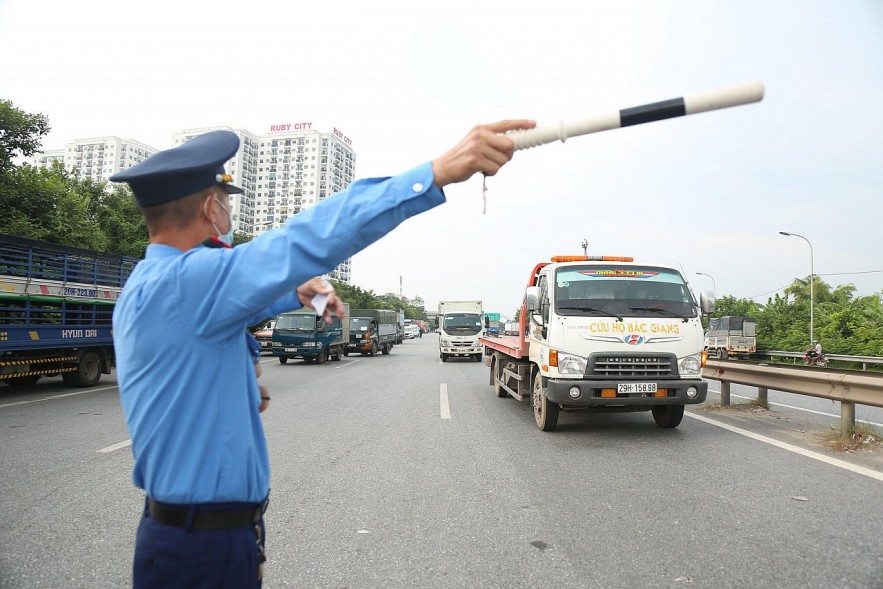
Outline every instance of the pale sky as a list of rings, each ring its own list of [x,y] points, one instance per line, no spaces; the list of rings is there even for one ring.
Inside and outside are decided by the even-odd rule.
[[[442,154],[474,125],[506,118],[533,118],[544,126],[754,80],[763,82],[767,95],[761,103],[595,134],[522,151],[487,184],[487,213],[482,215],[481,178],[446,188],[448,203],[410,221],[353,258],[353,284],[376,293],[396,292],[424,298],[428,310],[444,299],[483,299],[486,311],[510,315],[519,304],[532,265],[555,254],[581,254],[584,238],[590,254],[630,255],[640,262],[669,264],[681,268],[695,289],[711,290],[713,276],[718,296],[731,295],[762,301],[810,272],[810,248],[803,239],[778,235],[780,229],[805,236],[813,245],[813,270],[831,285],[854,283],[860,295],[883,291],[883,2],[875,0],[573,2],[554,0],[531,4],[497,0],[436,2],[345,0],[335,2],[151,0],[0,0],[0,96],[23,110],[47,114],[52,128],[42,147],[54,150],[75,139],[108,135],[134,139],[160,149],[171,147],[171,135],[185,128],[224,125],[264,134],[275,123],[313,122],[313,128],[327,132],[336,127],[351,139],[357,156],[356,178],[394,175]]]

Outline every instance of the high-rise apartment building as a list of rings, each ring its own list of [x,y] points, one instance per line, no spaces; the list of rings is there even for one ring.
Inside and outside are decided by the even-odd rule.
[[[258,172],[255,218],[255,235],[270,228],[279,226],[290,217],[348,186],[354,179],[355,155],[349,138],[335,128],[331,133],[314,130],[311,122],[272,125],[268,134],[261,137],[258,158]],[[347,259],[331,273],[330,277],[348,284],[351,279],[351,260]]]
[[[221,127],[186,129],[174,136],[173,143],[178,145],[194,137],[210,131],[222,129],[235,132],[240,138],[240,150],[224,166],[233,178],[232,182],[243,189],[243,195],[230,195],[236,230],[256,236],[270,228],[279,227],[290,217],[348,186],[354,180],[355,158],[350,139],[335,128],[331,133],[314,130],[312,122],[272,125],[268,134],[258,135],[246,130]],[[351,281],[351,260],[347,259],[329,274],[331,278],[346,283]]]
[[[332,133],[314,130],[312,122],[271,125],[269,133],[261,135],[242,129],[232,129],[226,126],[185,129],[173,136],[174,147],[196,136],[215,130],[228,130],[236,133],[240,139],[240,149],[224,166],[233,179],[232,183],[242,188],[244,193],[230,196],[235,231],[256,236],[270,228],[279,227],[290,217],[348,186],[354,180],[355,156],[350,139],[335,128]],[[133,140],[113,137],[80,140],[67,144],[63,150],[50,150],[32,158],[32,165],[48,167],[55,161],[62,161],[67,169],[76,171],[78,178],[105,181],[112,175],[146,159],[158,150]],[[328,275],[332,278],[347,284],[351,279],[351,260],[347,259]]]
[[[110,176],[128,168],[146,159],[159,151],[135,140],[110,136],[75,140],[66,144],[64,149],[46,151],[31,158],[30,164],[41,167],[50,167],[55,160],[63,163],[64,167],[75,174],[78,179],[83,180],[88,178],[98,182],[107,181]]]
[[[260,138],[254,134],[244,129],[235,130],[228,127],[203,128],[186,129],[173,136],[173,146],[177,146],[197,136],[216,130],[225,130],[235,132],[240,137],[240,146],[238,151],[225,165],[225,169],[233,178],[232,183],[243,189],[243,194],[231,195],[231,211],[234,221],[234,230],[255,236],[255,216],[258,151]]]

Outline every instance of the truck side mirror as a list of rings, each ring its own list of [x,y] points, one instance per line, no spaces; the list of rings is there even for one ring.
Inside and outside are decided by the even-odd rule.
[[[539,288],[536,286],[530,286],[525,289],[525,294],[527,306],[528,311],[533,312],[539,310]]]
[[[700,292],[700,310],[703,315],[707,315],[715,311],[716,304],[716,300],[713,292],[706,290]]]
[[[322,332],[325,328],[325,324],[323,318],[317,315],[316,320],[316,329],[318,332]]]
[[[490,321],[488,316],[486,315],[485,314],[484,321],[484,326],[486,329],[489,328]]]

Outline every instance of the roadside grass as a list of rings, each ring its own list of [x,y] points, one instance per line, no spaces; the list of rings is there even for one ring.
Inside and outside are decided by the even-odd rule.
[[[883,449],[883,433],[866,423],[862,423],[858,422],[851,430],[844,431],[839,428],[832,426],[830,430],[823,436],[823,444],[832,449],[841,452],[868,451],[878,451]]]
[[[744,402],[732,403],[728,405],[724,406],[719,403],[706,403],[700,406],[698,410],[709,411],[729,410],[738,411],[746,411],[759,412],[769,410],[769,406],[767,402],[756,399],[752,399]]]

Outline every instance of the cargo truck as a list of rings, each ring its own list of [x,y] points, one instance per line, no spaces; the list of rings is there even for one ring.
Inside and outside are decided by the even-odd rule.
[[[405,333],[405,327],[409,321],[405,317],[404,309],[395,311],[396,315],[397,325],[397,334],[395,342],[397,344],[402,344],[406,336]]]
[[[345,347],[349,339],[349,319],[347,314],[342,318],[332,315],[331,321],[327,322],[313,310],[304,308],[299,310],[281,314],[276,318],[272,338],[272,353],[279,358],[280,364],[286,364],[289,358],[303,358],[305,362],[315,362],[322,364],[330,360],[339,361],[345,354]],[[348,310],[348,304],[344,303],[344,307]]]
[[[650,410],[658,426],[671,429],[680,425],[686,404],[702,403],[706,398],[708,384],[701,380],[701,371],[706,359],[700,315],[713,311],[714,297],[709,291],[701,293],[698,305],[681,273],[670,266],[634,263],[631,257],[559,256],[535,265],[529,274],[520,315],[517,336],[482,338],[485,364],[490,367],[489,381],[497,397],[531,401],[536,425],[545,432],[557,428],[560,411],[625,412]]]
[[[439,354],[442,362],[447,362],[450,357],[461,357],[470,358],[480,362],[482,358],[482,347],[479,338],[482,333],[482,300],[466,300],[464,301],[440,301],[438,307],[439,343]]]
[[[358,352],[363,355],[375,356],[379,352],[384,355],[388,355],[396,342],[399,324],[396,311],[379,309],[351,309],[350,314],[350,333],[349,342],[345,349],[345,354]]]
[[[724,316],[709,319],[705,340],[705,348],[709,355],[724,360],[731,356],[735,356],[741,359],[748,359],[750,355],[756,352],[756,319],[748,317]]]
[[[102,374],[109,374],[114,363],[112,332],[112,314],[123,285],[139,260],[39,241],[0,234],[0,380],[9,384],[33,385],[42,377],[60,375],[66,386],[87,387],[98,384]]]

